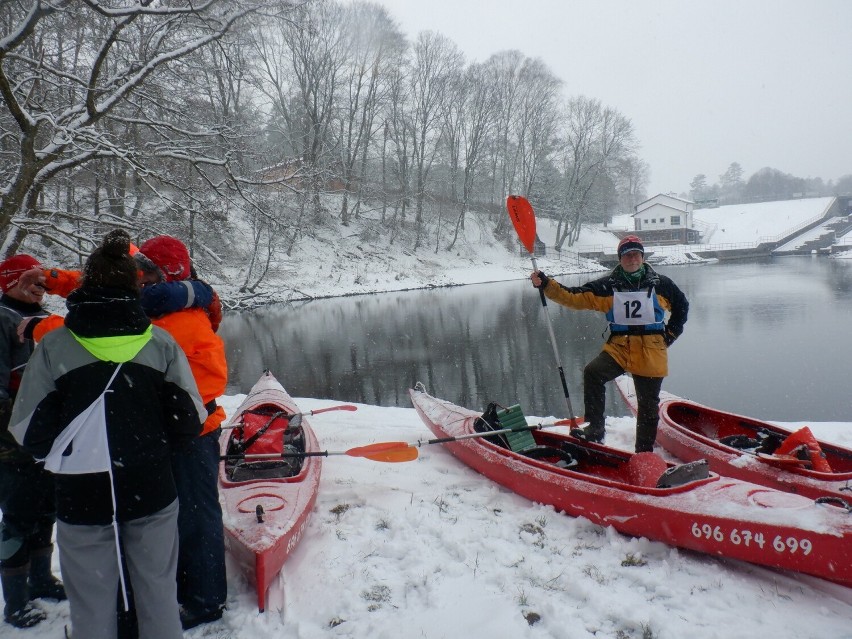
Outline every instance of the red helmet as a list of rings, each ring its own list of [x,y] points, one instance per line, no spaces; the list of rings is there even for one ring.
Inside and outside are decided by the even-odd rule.
[[[632,251],[640,251],[644,256],[644,247],[640,238],[634,235],[629,235],[622,238],[619,243],[617,249],[617,254],[620,259],[623,254]]]

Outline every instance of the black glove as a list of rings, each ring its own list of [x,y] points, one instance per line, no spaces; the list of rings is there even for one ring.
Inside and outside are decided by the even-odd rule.
[[[540,286],[536,286],[533,284],[535,288],[539,288],[542,289],[546,288],[550,280],[550,278],[542,271],[537,271],[538,277],[540,278],[541,282]]]
[[[666,329],[663,335],[664,341],[667,347],[670,347],[675,340],[679,337],[671,331]]]

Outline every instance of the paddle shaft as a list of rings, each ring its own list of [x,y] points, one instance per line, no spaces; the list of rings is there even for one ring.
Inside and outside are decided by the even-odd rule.
[[[309,457],[346,455],[345,456],[366,458],[375,461],[392,463],[412,461],[418,458],[418,452],[416,448],[409,446],[404,442],[380,442],[373,444],[352,448],[345,451],[317,451],[245,454],[246,453],[220,456],[220,461],[237,460],[255,461],[260,460],[272,460],[293,457]]]
[[[530,203],[525,197],[517,195],[508,195],[506,202],[507,211],[520,241],[531,256],[534,271],[539,272],[535,257],[536,220],[534,211]],[[576,422],[564,371],[559,354],[557,344],[550,317],[543,288],[539,287],[540,298],[544,309],[550,338],[558,369],[565,399],[572,427],[576,427]]]
[[[534,425],[530,426],[521,426],[510,428],[505,428],[491,431],[470,433],[464,435],[445,437],[426,440],[419,440],[415,443],[410,445],[419,447],[424,445],[441,444],[469,439],[491,437],[489,436],[526,431],[538,430],[548,427],[541,425]]]
[[[301,417],[304,416],[311,416],[326,412],[339,410],[352,411],[358,410],[356,406],[347,404],[343,405],[333,406],[325,408],[288,415],[283,415],[290,419],[297,416]],[[226,430],[238,428],[242,428],[243,424],[235,424],[237,425],[221,426],[222,430]]]
[[[543,287],[539,287],[539,291],[541,302],[545,312],[546,322],[557,366],[572,428],[577,426],[574,416],[575,414],[572,407],[569,391],[559,353],[555,335],[544,292]],[[534,254],[530,252],[534,271],[539,271]]]
[[[427,440],[420,440],[408,446],[415,446],[419,447],[425,445],[446,443],[469,439],[491,437],[489,436],[525,431],[540,430],[557,426],[569,425],[573,421],[568,419],[558,421],[552,424],[539,424],[500,429],[482,432],[469,433],[464,435],[446,437]]]
[[[218,458],[221,460],[235,460],[244,459],[249,461],[254,460],[269,460],[296,457],[330,456],[337,455],[348,455],[347,451],[307,451],[305,452],[267,453],[259,454],[245,454],[223,455]]]

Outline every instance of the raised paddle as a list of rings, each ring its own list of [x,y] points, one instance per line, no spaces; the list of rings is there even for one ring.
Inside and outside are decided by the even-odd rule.
[[[418,455],[416,448],[410,448],[406,442],[381,442],[374,444],[357,447],[342,451],[322,451],[249,454],[223,455],[219,459],[223,461],[231,460],[259,461],[280,459],[294,457],[336,456],[341,455],[366,458],[375,461],[393,463],[412,461],[417,459]]]
[[[508,212],[519,239],[531,256],[534,271],[539,271],[534,253],[534,243],[536,235],[536,220],[532,206],[525,197],[517,195],[508,195],[506,204]],[[541,303],[544,309],[549,334],[559,373],[565,399],[568,411],[569,419],[572,428],[576,428],[577,424],[572,407],[569,392],[552,325],[543,288],[539,287]]]
[[[344,411],[356,411],[358,406],[347,404],[343,405],[337,405],[320,409],[288,415],[282,415],[288,418],[307,416],[311,416],[331,411],[343,410]],[[223,426],[222,430],[241,428],[242,424],[236,424],[238,425]]]

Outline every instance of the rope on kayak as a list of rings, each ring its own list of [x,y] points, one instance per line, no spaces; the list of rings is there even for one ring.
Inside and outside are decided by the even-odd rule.
[[[815,499],[815,504],[827,504],[839,506],[846,509],[848,513],[852,514],[852,504],[843,499],[839,497],[831,496],[826,496]]]

